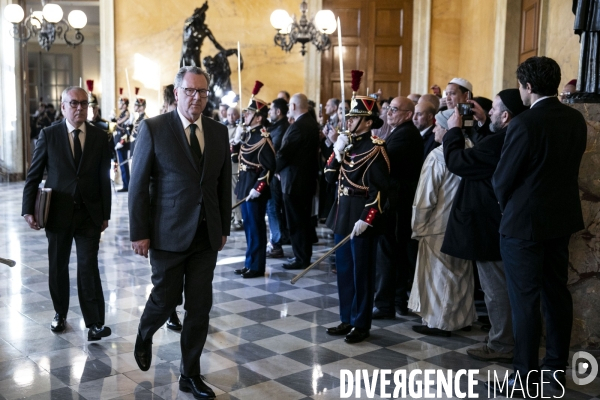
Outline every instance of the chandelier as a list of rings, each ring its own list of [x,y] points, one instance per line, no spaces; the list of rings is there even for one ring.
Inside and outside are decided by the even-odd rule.
[[[300,6],[301,16],[299,21],[296,20],[296,16],[291,17],[285,10],[277,9],[271,14],[270,21],[272,25],[277,31],[274,40],[275,44],[288,53],[296,43],[300,43],[302,47],[300,51],[302,55],[306,55],[306,44],[311,41],[319,51],[329,50],[331,43],[329,35],[336,31],[336,23],[334,15],[331,10],[322,10],[318,11],[313,20],[309,21],[306,16],[308,7],[307,2],[303,0]]]
[[[83,11],[77,10],[71,11],[68,16],[68,23],[63,18],[63,9],[57,4],[50,3],[50,1],[42,0],[43,11],[34,11],[30,10],[30,14],[25,19],[25,14],[23,8],[17,4],[10,4],[5,7],[4,15],[6,20],[13,24],[12,37],[24,45],[32,36],[36,36],[41,47],[49,51],[56,38],[63,38],[67,45],[74,47],[84,42],[84,36],[80,31],[87,23],[87,17]],[[71,28],[75,29],[75,33],[73,41],[68,39],[67,34]]]

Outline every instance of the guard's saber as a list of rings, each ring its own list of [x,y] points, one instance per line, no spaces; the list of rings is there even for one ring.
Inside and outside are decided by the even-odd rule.
[[[233,206],[232,205],[232,210],[233,210],[238,207],[247,200],[246,199],[245,197],[244,199],[243,199],[238,202]]]
[[[125,164],[130,162],[131,161],[131,157],[118,164],[118,166],[121,166]]]
[[[290,282],[291,284],[295,284],[298,280],[308,273],[311,269],[315,267],[335,251],[346,243],[350,240],[351,235],[348,235],[331,249],[303,271],[299,274],[292,278]]]
[[[337,19],[338,41],[338,53],[339,61],[341,92],[341,100],[343,104],[345,101],[344,75],[343,62],[343,49],[342,42],[341,25],[339,15]],[[344,105],[344,111],[342,114],[342,132],[346,132],[346,116],[345,118],[346,111]]]
[[[237,55],[238,77],[238,78],[239,100],[238,98],[240,117],[240,122],[242,119],[242,89],[241,68],[241,58],[240,43],[238,40],[237,45],[237,49],[238,53]]]
[[[16,265],[16,261],[8,259],[2,258],[0,258],[0,263],[3,264],[8,265],[10,267],[14,267]]]

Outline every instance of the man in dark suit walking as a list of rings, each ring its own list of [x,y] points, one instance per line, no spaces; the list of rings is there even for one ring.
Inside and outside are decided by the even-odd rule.
[[[540,299],[546,324],[546,352],[541,369],[557,372],[555,376],[544,376],[545,381],[550,381],[560,390],[558,382],[565,383],[565,372],[568,361],[573,315],[573,305],[571,295],[567,287],[569,257],[568,246],[571,234],[584,228],[578,186],[578,177],[580,162],[586,146],[586,123],[580,112],[560,103],[556,96],[561,77],[560,67],[554,60],[544,57],[531,57],[517,68],[520,95],[525,106],[531,105],[531,109],[514,118],[508,127],[500,161],[493,176],[493,187],[503,215],[500,224],[500,249],[505,268],[515,341],[513,367],[525,385],[528,372],[539,370],[538,354],[541,332]],[[508,381],[508,391],[515,386],[515,373]],[[533,374],[535,378],[529,378],[529,384],[538,382],[539,374]]]
[[[230,231],[231,199],[231,164],[227,128],[220,123],[201,115],[207,103],[209,80],[208,74],[198,67],[188,66],[180,69],[175,78],[174,84],[177,103],[176,110],[143,121],[140,125],[136,148],[136,159],[129,188],[130,237],[135,253],[151,258],[153,288],[141,317],[133,356],[141,370],[147,371],[151,365],[153,335],[167,320],[177,305],[183,289],[185,296],[185,317],[181,334],[180,390],[191,393],[197,398],[214,398],[214,392],[200,379],[200,358],[207,336],[209,324],[209,314],[212,304],[212,281],[218,253],[224,246]]]
[[[411,223],[413,201],[418,183],[423,162],[424,147],[422,138],[412,119],[415,108],[414,102],[405,97],[396,97],[391,102],[387,112],[387,120],[392,129],[386,140],[386,148],[390,163],[390,179],[388,203],[385,210],[387,216],[384,219],[384,233],[380,236],[377,250],[376,285],[373,315],[373,319],[395,319],[396,309],[402,315],[409,313],[407,309],[409,284],[414,274],[418,247],[418,241],[411,239],[412,230]]]
[[[108,226],[111,209],[110,176],[110,157],[106,133],[87,122],[88,94],[80,87],[68,87],[62,92],[61,109],[65,119],[61,123],[44,128],[40,133],[34,152],[32,163],[28,173],[23,195],[22,214],[32,229],[41,229],[34,215],[37,190],[46,169],[48,177],[44,187],[53,189],[48,219],[45,229],[48,240],[49,278],[49,289],[56,313],[51,325],[51,331],[64,332],[70,296],[69,271],[68,267],[72,244],[75,239],[77,251],[77,283],[79,302],[88,332],[88,341],[98,340],[111,334],[110,328],[105,326],[105,306],[98,266],[98,255],[100,235]]]
[[[316,190],[318,171],[319,125],[316,120],[308,114],[308,100],[304,94],[294,94],[290,100],[289,107],[289,114],[294,117],[295,121],[284,134],[281,147],[278,152],[276,158],[277,166],[276,171],[280,176],[286,217],[295,260],[282,266],[286,269],[305,269],[310,263],[312,252],[311,233],[313,229],[311,225],[311,202]]]

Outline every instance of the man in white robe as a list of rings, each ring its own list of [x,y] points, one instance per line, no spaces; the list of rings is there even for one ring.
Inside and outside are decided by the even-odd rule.
[[[446,255],[440,251],[444,237],[453,199],[461,179],[449,171],[444,161],[443,146],[439,146],[428,154],[423,165],[413,205],[412,227],[413,233],[412,237],[419,240],[417,265],[408,307],[423,318],[423,325],[412,326],[414,331],[422,334],[444,336],[451,336],[451,332],[471,325],[477,318],[474,303],[474,279],[471,261],[461,259]],[[447,122],[454,109],[441,112],[436,115],[435,140],[441,143],[448,126]],[[467,146],[472,145],[467,140]]]

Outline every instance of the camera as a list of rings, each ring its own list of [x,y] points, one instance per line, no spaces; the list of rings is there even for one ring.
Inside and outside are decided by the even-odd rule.
[[[471,127],[473,126],[473,114],[472,109],[473,105],[470,103],[458,103],[457,106],[459,114],[462,118],[463,124],[462,123],[462,128]]]

